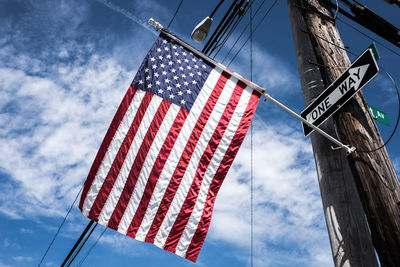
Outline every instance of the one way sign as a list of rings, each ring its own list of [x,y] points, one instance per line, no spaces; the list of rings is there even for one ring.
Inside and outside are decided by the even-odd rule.
[[[379,70],[371,49],[367,49],[362,55],[358,57],[344,73],[340,76],[305,109],[300,115],[309,122],[316,126],[318,126],[333,114],[350,99],[366,84],[373,78],[376,76]],[[308,135],[314,130],[303,122],[303,129],[305,137]]]

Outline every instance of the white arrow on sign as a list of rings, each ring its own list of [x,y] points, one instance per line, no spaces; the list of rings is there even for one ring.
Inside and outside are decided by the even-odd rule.
[[[315,121],[331,107],[335,105],[338,100],[342,98],[348,91],[353,89],[355,91],[358,89],[365,74],[370,64],[366,64],[361,66],[348,69],[349,76],[340,84],[307,115],[306,120],[311,123]]]

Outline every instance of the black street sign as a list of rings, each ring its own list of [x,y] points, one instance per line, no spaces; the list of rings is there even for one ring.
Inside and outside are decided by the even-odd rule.
[[[318,127],[322,123],[338,110],[342,106],[350,99],[365,85],[373,78],[376,76],[379,70],[372,51],[371,49],[367,49],[364,53],[355,60],[347,70],[343,73],[323,92],[306,108],[301,112],[301,116],[309,122]],[[312,128],[303,123],[303,131],[305,136],[308,136],[313,130]]]

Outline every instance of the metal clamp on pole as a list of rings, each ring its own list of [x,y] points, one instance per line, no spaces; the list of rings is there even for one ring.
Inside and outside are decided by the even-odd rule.
[[[267,101],[268,100],[269,100],[287,112],[312,128],[320,134],[341,148],[347,149],[346,150],[346,154],[348,155],[355,151],[355,148],[344,144],[335,138],[328,134],[305,119],[278,101],[271,97],[268,93],[264,93],[263,95]]]
[[[156,28],[156,31],[160,31],[164,28],[163,27],[160,23],[156,21],[152,18],[150,18],[148,22],[150,22],[148,23]]]

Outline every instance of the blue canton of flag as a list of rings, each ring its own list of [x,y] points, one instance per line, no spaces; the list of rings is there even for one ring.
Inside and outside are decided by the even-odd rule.
[[[137,85],[141,89],[157,95],[187,110],[190,110],[205,81],[210,73],[212,68],[209,64],[185,49],[180,45],[175,43],[171,40],[167,41],[166,37],[162,37],[158,38],[141,65],[137,74],[132,83]]]

